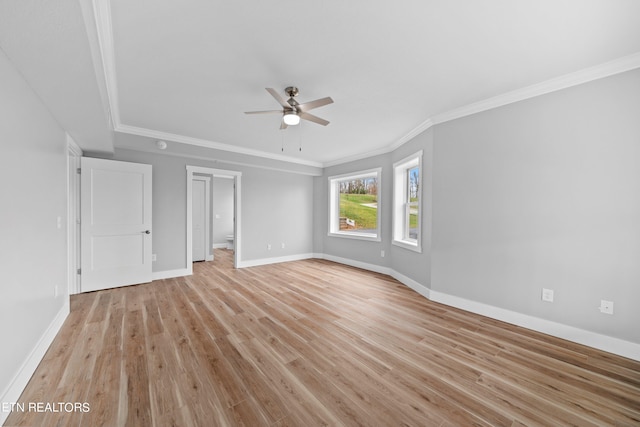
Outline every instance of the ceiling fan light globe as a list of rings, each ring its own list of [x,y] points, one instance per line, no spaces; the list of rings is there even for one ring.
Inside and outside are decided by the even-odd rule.
[[[286,125],[291,126],[298,125],[300,121],[300,118],[296,113],[292,112],[288,112],[283,116],[283,120]]]

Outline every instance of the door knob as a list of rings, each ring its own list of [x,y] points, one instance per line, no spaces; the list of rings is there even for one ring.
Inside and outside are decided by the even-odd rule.
[[[151,234],[151,231],[150,230],[146,230],[142,233],[149,234]]]

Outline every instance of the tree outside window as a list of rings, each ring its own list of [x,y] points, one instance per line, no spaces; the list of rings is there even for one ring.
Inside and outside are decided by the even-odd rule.
[[[408,193],[406,196],[407,200],[406,207],[406,220],[409,225],[406,229],[407,232],[406,239],[417,240],[419,226],[418,222],[420,205],[419,201],[420,179],[420,169],[418,165],[412,168],[407,170],[407,178],[408,180],[407,185]]]

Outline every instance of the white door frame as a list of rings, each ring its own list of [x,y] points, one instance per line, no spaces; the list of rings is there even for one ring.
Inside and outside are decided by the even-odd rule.
[[[187,173],[187,178],[186,182],[187,192],[186,208],[187,212],[186,219],[186,267],[189,275],[193,274],[192,255],[192,183],[195,174],[210,175],[213,177],[233,178],[234,182],[234,243],[235,247],[234,254],[234,267],[237,268],[241,259],[241,180],[242,172],[236,171],[226,170],[187,165],[186,167]]]
[[[80,178],[78,170],[81,166],[81,158],[83,153],[81,149],[75,142],[70,135],[66,134],[67,146],[67,260],[68,268],[67,272],[68,292],[69,295],[80,293],[81,287],[81,276],[77,273],[80,266]]]
[[[205,186],[205,197],[204,201],[205,207],[205,231],[205,261],[212,261],[214,258],[212,251],[210,240],[211,228],[210,226],[211,222],[211,207],[210,209],[211,201],[211,176],[194,175],[191,181],[203,181]],[[192,195],[193,198],[193,192]]]

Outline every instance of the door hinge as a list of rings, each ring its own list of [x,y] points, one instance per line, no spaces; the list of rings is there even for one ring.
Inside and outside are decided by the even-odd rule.
[[[81,174],[81,168],[77,168],[77,174]]]
[[[81,275],[81,269],[77,269],[77,274],[80,275]]]

